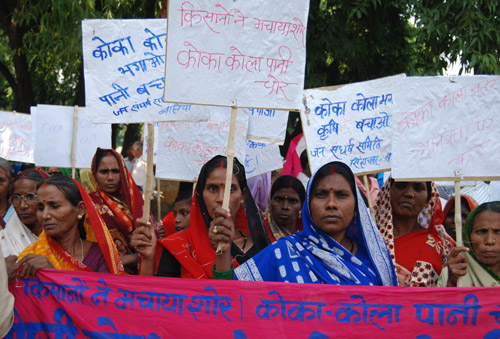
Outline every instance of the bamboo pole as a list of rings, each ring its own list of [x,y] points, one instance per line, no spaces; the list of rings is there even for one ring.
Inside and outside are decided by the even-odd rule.
[[[150,207],[151,199],[153,192],[153,186],[152,188],[153,181],[153,155],[154,133],[154,129],[153,124],[147,124],[147,171],[144,195],[143,218],[149,221]]]
[[[454,218],[455,222],[456,240],[457,247],[458,246],[463,246],[462,229],[461,206],[461,194],[460,179],[459,179],[455,181],[455,214]],[[462,287],[461,285],[462,277],[459,277],[457,281],[457,287]],[[459,254],[462,255],[464,254]]]
[[[236,101],[233,101],[233,104],[231,108],[231,115],[229,135],[228,141],[227,154],[227,165],[225,185],[223,201],[222,207],[229,212],[229,206],[230,190],[232,181],[234,156],[234,143],[236,126],[237,112]],[[222,249],[227,244],[223,242],[219,242],[217,247],[216,254],[218,255],[222,253]]]

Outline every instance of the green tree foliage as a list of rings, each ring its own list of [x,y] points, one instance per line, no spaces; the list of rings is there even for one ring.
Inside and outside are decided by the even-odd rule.
[[[445,65],[449,61],[460,61],[464,71],[473,72],[477,74],[500,74],[500,3],[496,0],[466,1],[443,1],[426,0],[422,1],[415,1],[411,11],[415,18],[416,30],[416,39],[424,46],[419,56],[432,55],[438,59],[440,65]]]
[[[307,45],[306,88],[311,88],[356,82],[401,73],[407,72],[413,51],[410,42],[411,28],[405,4],[400,2],[376,0],[358,0],[354,1],[332,0],[311,0],[308,26]]]

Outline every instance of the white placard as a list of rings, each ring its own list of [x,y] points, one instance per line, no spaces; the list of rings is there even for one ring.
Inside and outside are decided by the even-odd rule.
[[[38,166],[72,167],[71,157],[73,134],[73,125],[74,107],[46,105],[38,105],[36,111],[36,130],[35,163]],[[78,107],[77,134],[76,132],[75,165],[76,168],[90,168],[92,158],[94,155],[97,147],[106,148],[111,148],[111,125],[90,123],[88,119],[88,110],[84,107]]]
[[[229,133],[231,108],[225,107],[219,107],[217,113],[213,114],[207,122],[163,122],[159,124],[156,177],[175,180],[188,181],[195,181],[203,164],[216,155],[226,155]],[[243,165],[245,157],[246,138],[248,127],[248,113],[243,110],[238,110],[237,115],[234,148],[235,146],[235,156]]]
[[[354,173],[378,172],[390,169],[391,151],[391,122],[396,99],[393,93],[393,80],[404,77],[402,75],[346,85],[335,90],[312,89],[304,91],[305,101],[300,113],[309,157],[310,167],[313,173],[326,163],[333,161],[341,161],[349,165]]]
[[[278,169],[283,167],[283,162],[278,145],[261,143],[250,140],[247,140],[245,163],[245,169],[246,177],[249,178],[268,172]]]
[[[166,29],[166,19],[129,19],[125,20],[82,20],[82,32],[86,101],[86,106],[90,108],[89,119],[94,122],[103,123],[121,123],[184,120],[207,120],[209,115],[208,108],[193,105],[167,104],[163,102]]]
[[[216,2],[197,0],[170,0],[169,5],[165,94],[165,100],[171,102],[180,101],[190,103],[229,106],[234,105],[234,99],[237,106],[250,108],[260,107],[274,109],[299,109],[304,82],[307,22],[309,6],[309,0],[240,1],[222,0]]]
[[[248,139],[281,145],[283,146],[286,135],[286,129],[288,121],[288,112],[269,109],[259,109],[249,108],[248,111],[249,116]]]
[[[453,178],[492,177],[500,175],[500,148],[498,142],[500,138],[500,120],[498,112],[500,108],[500,76],[479,76],[438,77],[410,77],[403,80],[398,86],[398,111],[392,118],[394,135],[393,148],[393,167],[392,172],[394,178]]]
[[[10,112],[0,111],[0,156],[8,160],[21,162],[32,163],[34,162],[33,156],[32,123],[31,125],[32,116],[28,114],[14,113]]]

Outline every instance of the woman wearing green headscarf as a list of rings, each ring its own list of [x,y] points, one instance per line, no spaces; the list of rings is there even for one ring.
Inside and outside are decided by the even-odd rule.
[[[458,279],[461,278],[460,286],[467,287],[494,286],[500,286],[500,202],[488,202],[480,205],[471,212],[462,231],[465,247],[457,247],[453,249],[448,257],[447,267],[442,272],[438,282],[438,286],[456,287]]]

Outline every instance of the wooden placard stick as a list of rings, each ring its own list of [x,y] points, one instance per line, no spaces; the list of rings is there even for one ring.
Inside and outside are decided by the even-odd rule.
[[[153,124],[147,124],[147,171],[145,187],[144,196],[143,217],[145,220],[149,220],[150,209],[151,197],[153,193],[153,186],[152,188],[153,180],[153,155],[154,133],[154,129]]]
[[[456,242],[457,246],[463,246],[462,229],[461,205],[461,194],[460,179],[459,179],[455,181],[455,206],[454,204],[455,212],[455,216],[454,216],[456,236]],[[457,281],[457,287],[461,287],[461,277],[459,277]]]
[[[455,222],[456,236],[456,240],[457,246],[463,246],[462,229],[461,205],[461,193],[460,180],[456,180],[458,181],[455,181],[455,206],[454,204],[455,212],[454,220]]]
[[[73,122],[73,126],[72,147],[71,155],[72,173],[72,178],[75,179],[76,177],[76,172],[75,168],[76,160],[76,149],[77,137],[78,117],[78,106],[76,105],[74,107]]]
[[[237,113],[236,100],[233,100],[231,108],[231,115],[229,135],[228,141],[227,154],[227,165],[225,185],[224,191],[223,202],[222,206],[225,210],[229,211],[229,205],[230,191],[232,179],[233,172],[234,150],[234,142],[236,126]],[[223,242],[219,242],[217,247],[216,254],[217,255],[221,254],[224,247],[227,244]]]

